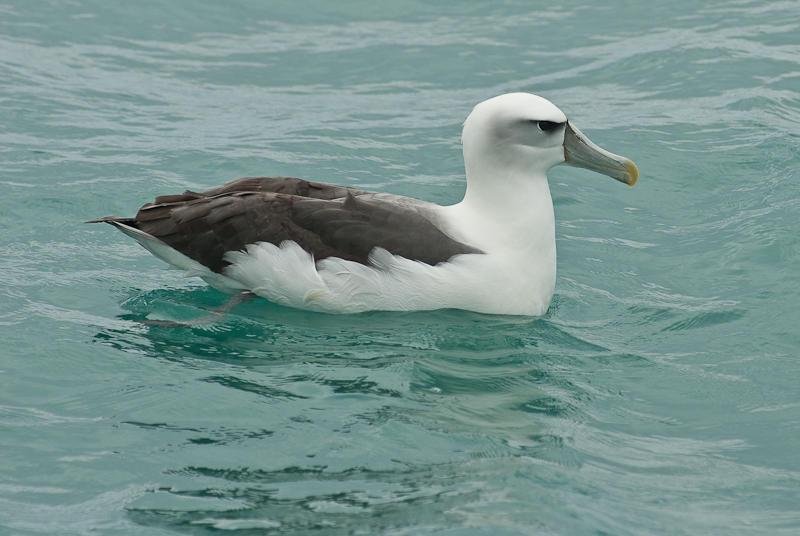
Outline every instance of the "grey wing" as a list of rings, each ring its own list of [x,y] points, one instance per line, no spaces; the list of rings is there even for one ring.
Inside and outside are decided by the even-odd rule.
[[[205,197],[213,197],[219,195],[240,192],[264,192],[279,193],[317,199],[341,199],[346,197],[348,193],[352,195],[360,195],[368,192],[352,188],[288,177],[247,177],[231,181],[220,187],[214,188],[197,193],[187,191],[185,194],[201,195]]]
[[[129,225],[154,237],[218,273],[228,264],[224,257],[226,252],[244,250],[249,243],[266,242],[278,245],[287,240],[294,241],[318,260],[335,257],[367,264],[369,253],[376,247],[381,247],[394,254],[433,265],[446,261],[454,255],[481,251],[450,238],[411,204],[395,203],[360,190],[287,178],[248,178],[236,180],[216,189],[155,198],[155,203],[144,205],[134,218],[105,218],[99,221]]]

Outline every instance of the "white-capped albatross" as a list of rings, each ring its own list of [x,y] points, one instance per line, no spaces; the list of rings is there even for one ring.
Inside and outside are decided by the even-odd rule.
[[[524,93],[510,93],[477,104],[464,122],[462,139],[467,185],[463,201],[447,207],[411,198],[283,177],[243,178],[206,191],[160,196],[142,207],[134,218],[107,217],[93,221],[110,223],[134,239],[160,259],[226,292],[248,291],[272,301],[292,307],[334,313],[352,313],[370,310],[422,310],[454,308],[497,314],[542,315],[547,310],[555,288],[556,256],[554,211],[546,174],[551,167],[563,163],[596,171],[633,186],[639,175],[633,162],[597,147],[567,120],[563,112],[543,97]]]

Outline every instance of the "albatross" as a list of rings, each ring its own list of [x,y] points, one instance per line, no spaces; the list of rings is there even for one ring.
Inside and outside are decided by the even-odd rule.
[[[467,189],[462,201],[446,207],[413,198],[285,177],[242,178],[209,190],[156,197],[155,201],[142,206],[134,218],[106,217],[91,221],[111,224],[167,263],[223,291],[235,294],[248,292],[286,306],[329,313],[355,313],[370,310],[425,310],[452,308],[488,313],[538,316],[546,313],[554,292],[556,277],[556,250],[554,210],[546,174],[551,167],[562,164],[590,169],[632,186],[639,176],[634,162],[598,147],[576,128],[557,107],[544,98],[528,93],[509,93],[478,103],[464,121],[462,139]]]

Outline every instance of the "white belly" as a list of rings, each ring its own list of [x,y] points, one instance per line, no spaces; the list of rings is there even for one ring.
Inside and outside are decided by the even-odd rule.
[[[310,255],[293,242],[285,242],[279,247],[265,242],[248,246],[247,252],[230,252],[225,257],[232,264],[225,269],[225,276],[254,293],[271,301],[293,307],[331,313],[352,313],[370,310],[392,310],[401,311],[455,308],[487,313],[531,315],[545,314],[552,297],[555,281],[555,267],[520,265],[507,258],[482,254],[459,255],[444,263],[432,266],[393,255],[377,247],[370,255],[371,266],[336,258],[327,258],[315,263]]]

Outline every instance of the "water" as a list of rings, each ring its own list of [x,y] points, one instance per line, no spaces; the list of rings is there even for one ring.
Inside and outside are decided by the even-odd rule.
[[[625,2],[540,4],[514,0],[497,5],[452,3],[146,2],[5,2],[0,10],[0,534],[464,534],[796,534],[800,527],[800,418],[798,346],[800,173],[800,2],[671,2],[661,7]],[[441,203],[455,202],[463,192],[459,126],[476,101],[510,90],[533,91],[553,100],[595,142],[638,163],[642,177],[634,190],[587,171],[561,167],[550,174],[556,208],[559,277],[553,306],[541,320],[448,311],[333,316],[296,311],[257,301],[242,305],[218,322],[189,328],[147,325],[145,319],[189,320],[226,301],[225,296],[197,281],[182,279],[118,232],[80,222],[108,214],[129,215],[156,194],[211,187],[241,175],[288,175],[414,196]]]

